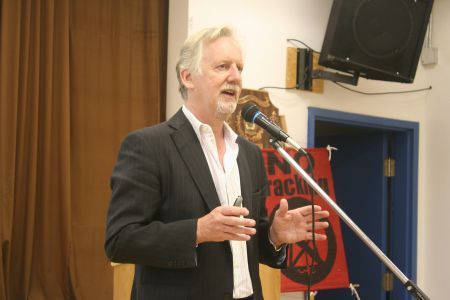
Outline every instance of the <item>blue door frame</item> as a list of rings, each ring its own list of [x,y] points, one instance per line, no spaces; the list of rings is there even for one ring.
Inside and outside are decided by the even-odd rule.
[[[398,174],[405,174],[399,181],[400,188],[394,188],[394,193],[396,191],[402,195],[403,202],[400,204],[403,211],[393,228],[394,234],[401,234],[403,239],[402,243],[404,247],[399,251],[393,254],[391,258],[401,270],[409,279],[416,281],[417,257],[417,207],[418,165],[418,152],[419,124],[415,122],[404,121],[336,111],[310,107],[308,110],[308,147],[315,147],[316,125],[316,121],[320,121],[339,124],[383,130],[394,133],[399,137],[397,140],[401,145],[402,152],[400,164],[397,164]],[[406,299],[409,299],[409,295],[404,294]]]

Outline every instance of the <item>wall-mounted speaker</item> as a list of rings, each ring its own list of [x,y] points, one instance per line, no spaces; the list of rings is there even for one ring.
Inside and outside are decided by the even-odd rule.
[[[320,56],[319,61],[320,65],[371,79],[411,83],[414,79],[432,9],[433,0],[335,0],[333,3]]]

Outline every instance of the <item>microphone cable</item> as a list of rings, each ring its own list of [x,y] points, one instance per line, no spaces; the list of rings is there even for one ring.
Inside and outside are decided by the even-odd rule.
[[[312,278],[315,267],[314,265],[317,260],[316,254],[318,254],[315,236],[315,214],[314,191],[309,185],[310,194],[310,198],[312,210],[312,251],[313,253],[311,257],[311,264],[309,267],[307,257],[306,255],[306,260],[307,268],[309,269],[309,273],[307,287],[307,295],[306,300],[310,300],[312,282]],[[301,147],[299,151],[303,152],[306,158],[311,171],[311,177],[315,182],[314,171],[314,167],[309,153],[302,148]]]

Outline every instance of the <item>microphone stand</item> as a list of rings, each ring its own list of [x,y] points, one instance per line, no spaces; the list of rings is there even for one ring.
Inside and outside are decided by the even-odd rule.
[[[313,190],[317,192],[350,228],[369,248],[384,264],[388,268],[392,271],[403,284],[408,292],[412,294],[416,299],[423,300],[431,300],[413,281],[407,278],[401,271],[376,245],[348,216],[323,190],[299,165],[283,148],[278,140],[272,137],[269,141],[273,148],[297,171]],[[306,153],[300,146],[297,150]]]

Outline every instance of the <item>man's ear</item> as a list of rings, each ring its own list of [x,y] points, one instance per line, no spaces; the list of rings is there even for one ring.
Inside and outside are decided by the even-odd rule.
[[[180,77],[183,84],[187,89],[191,89],[195,86],[194,85],[192,81],[192,74],[189,70],[185,69],[183,69],[180,73]]]

